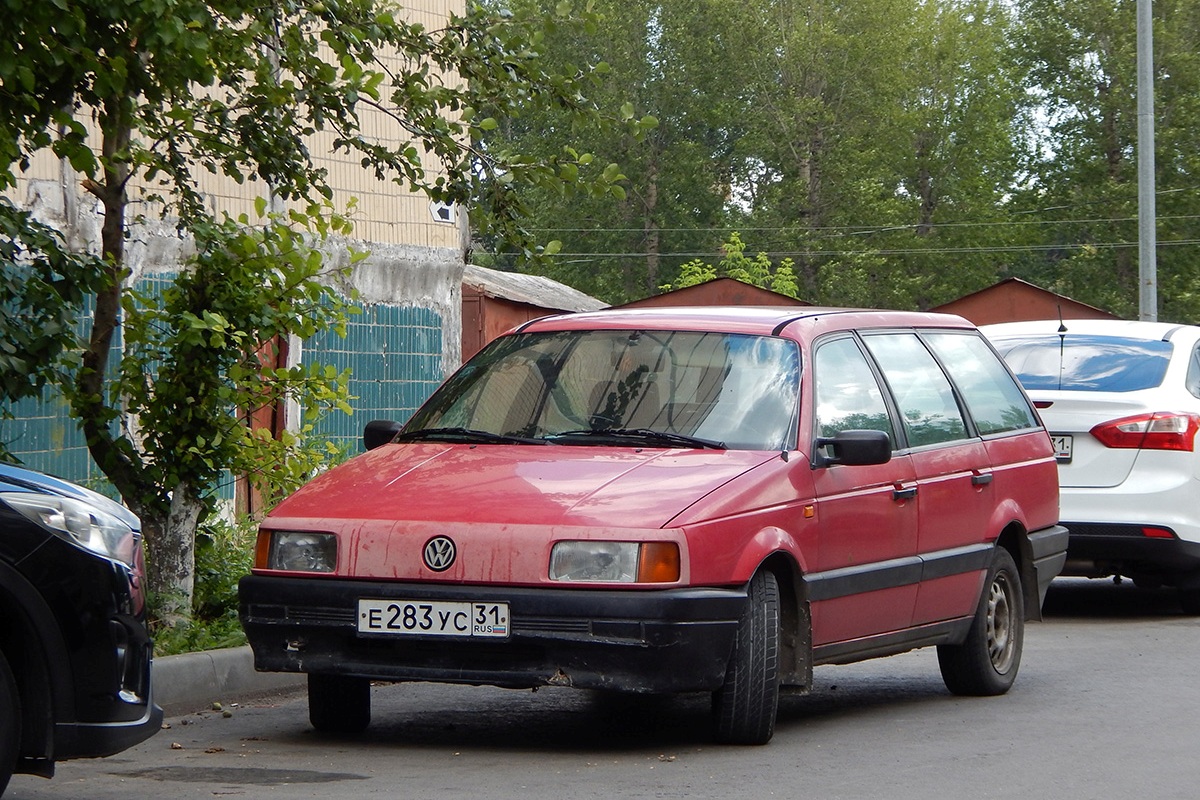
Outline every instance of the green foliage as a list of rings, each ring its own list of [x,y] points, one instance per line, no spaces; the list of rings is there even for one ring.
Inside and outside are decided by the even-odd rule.
[[[483,141],[488,150],[518,149],[544,158],[557,148],[555,133],[569,131],[579,150],[591,154],[597,163],[620,165],[626,191],[618,197],[579,192],[535,191],[527,205],[532,231],[563,244],[558,252],[528,268],[614,303],[651,294],[689,259],[678,253],[714,251],[724,234],[712,231],[726,222],[720,187],[728,185],[728,153],[740,131],[733,109],[742,103],[735,82],[725,76],[734,64],[723,44],[729,15],[711,0],[670,0],[650,3],[595,0],[589,5],[596,15],[591,27],[547,27],[546,57],[561,68],[583,59],[604,69],[588,95],[598,106],[620,110],[618,123],[577,123],[562,104],[545,104],[518,117],[501,116],[501,124]],[[553,4],[537,0],[486,0],[489,7],[509,7],[521,15],[551,19]],[[481,234],[478,245],[485,255],[478,262],[507,267],[519,266],[494,239]]]
[[[55,378],[60,356],[78,346],[76,325],[87,295],[100,286],[104,273],[98,260],[69,253],[58,232],[34,220],[29,214],[0,199],[0,332],[0,395],[12,401],[38,395],[47,382]]]
[[[144,523],[152,589],[163,606],[187,610],[192,582],[191,535],[198,518],[212,510],[214,485],[228,470],[262,477],[269,496],[310,475],[327,450],[309,440],[312,418],[299,432],[276,439],[251,430],[241,417],[288,397],[312,414],[346,406],[345,376],[321,366],[262,369],[276,341],[339,325],[344,309],[319,274],[326,264],[307,238],[349,234],[349,226],[322,207],[334,196],[314,136],[332,143],[333,156],[436,200],[464,203],[471,197],[474,226],[527,258],[555,248],[536,243],[523,226],[526,190],[623,198],[625,176],[616,165],[573,147],[567,135],[545,135],[553,148],[541,153],[483,144],[502,121],[551,104],[584,126],[606,121],[588,94],[606,68],[599,64],[568,66],[547,60],[547,34],[591,26],[595,15],[564,1],[547,17],[470,6],[436,31],[409,17],[402,7],[379,0],[267,0],[51,0],[11,4],[0,42],[0,190],[10,189],[39,152],[69,163],[102,210],[100,258],[69,252],[29,217],[6,212],[0,245],[6,247],[5,274],[35,272],[32,299],[48,298],[46,338],[22,339],[27,322],[5,313],[0,341],[27,344],[37,362],[28,386],[51,380],[66,395],[96,463]],[[127,297],[125,250],[130,221],[130,186],[145,187],[137,210],[177,226],[198,252],[177,284],[160,297]],[[256,184],[292,217],[251,228],[251,220],[214,220],[199,186],[207,175]],[[95,292],[91,324],[74,359],[63,360],[70,339],[54,328],[88,292]],[[635,137],[653,123],[616,110],[607,118]],[[30,389],[10,376],[20,365],[10,359],[1,388],[8,399]],[[115,371],[109,364],[120,325],[126,348]]]
[[[155,654],[159,656],[244,645],[246,640],[238,618],[238,581],[252,569],[257,526],[252,520],[239,520],[235,525],[217,517],[204,523],[196,533],[196,588],[192,602],[193,614],[188,624],[176,626],[159,625],[154,628]]]
[[[14,166],[24,167],[33,153],[48,147],[94,183],[98,196],[117,189],[110,177],[131,173],[143,175],[184,220],[205,212],[194,176],[208,172],[269,185],[276,197],[311,201],[331,197],[323,166],[313,157],[307,137],[318,130],[331,134],[334,152],[374,174],[447,201],[485,200],[473,213],[480,229],[533,252],[521,224],[521,187],[555,188],[579,182],[593,195],[622,194],[620,171],[576,151],[560,136],[557,149],[534,158],[520,150],[478,146],[499,119],[513,119],[532,108],[553,104],[592,122],[602,117],[587,95],[603,68],[592,65],[546,70],[545,33],[592,24],[594,14],[566,2],[550,18],[533,18],[471,5],[436,31],[405,17],[403,8],[375,0],[256,2],[241,0],[80,0],[73,2],[21,3],[18,15],[0,34],[0,97],[9,111],[0,121],[0,189],[12,183]],[[98,155],[75,109],[94,109],[107,143]],[[369,111],[385,115],[390,123],[364,128],[362,116]],[[630,131],[644,123],[628,119]]]
[[[606,99],[621,96],[659,122],[640,141],[601,126],[579,132],[581,146],[621,165],[629,180],[626,200],[600,203],[547,201],[533,208],[534,225],[562,243],[561,251],[535,269],[616,304],[694,280],[695,262],[716,260],[729,231],[740,231],[749,252],[764,253],[772,263],[791,259],[799,296],[820,303],[852,295],[863,305],[929,306],[990,284],[1004,268],[1003,250],[994,248],[1008,221],[1007,199],[1020,179],[1028,119],[1023,67],[1015,59],[1011,42],[1014,20],[1005,2],[957,2],[778,0],[749,4],[727,0],[600,0],[597,29],[556,36],[556,50],[564,60],[585,52],[608,65],[615,82],[599,89]],[[565,124],[556,108],[547,106],[533,124],[502,124],[492,136],[501,146],[537,147],[538,136]],[[860,274],[855,270],[882,255],[883,264]],[[522,0],[521,6],[545,7],[539,0]]]
[[[309,437],[315,420],[332,409],[349,413],[348,376],[317,363],[277,366],[277,352],[291,335],[305,339],[326,328],[344,333],[346,315],[356,310],[330,287],[339,270],[331,270],[318,247],[328,236],[348,233],[350,222],[315,205],[306,211],[267,217],[254,227],[247,216],[217,224],[197,221],[192,228],[198,250],[176,281],[157,298],[125,296],[125,350],[111,391],[114,400],[136,415],[142,430],[139,443],[145,474],[153,476],[153,495],[141,499],[145,505],[168,504],[163,488],[186,483],[215,488],[227,473],[248,476],[270,503],[312,474],[329,455],[328,444]],[[290,399],[297,401],[306,413],[301,429],[274,438],[269,430],[248,426],[247,419]],[[202,497],[211,508],[214,496],[206,493]],[[352,254],[351,264],[366,255]]]
[[[728,277],[793,298],[798,298],[798,286],[794,270],[794,262],[789,258],[785,258],[777,265],[773,265],[766,253],[759,252],[753,259],[745,254],[746,246],[737,232],[733,232],[723,247],[723,256],[716,267],[697,258],[682,265],[678,282],[660,287],[666,291],[697,285],[719,277]]]
[[[1041,226],[1028,237],[1038,249],[1013,266],[1015,273],[1046,287],[1130,318],[1138,313],[1137,204],[1137,32],[1135,3],[1098,0],[1020,0],[1019,52],[1028,66],[1044,122],[1029,168],[1030,180],[1013,198],[1013,205]],[[1195,241],[1200,240],[1200,196],[1196,191],[1200,162],[1200,64],[1195,45],[1200,33],[1200,6],[1189,0],[1158,0],[1153,5],[1157,260],[1160,318],[1193,323],[1200,319],[1200,262],[1194,256]]]

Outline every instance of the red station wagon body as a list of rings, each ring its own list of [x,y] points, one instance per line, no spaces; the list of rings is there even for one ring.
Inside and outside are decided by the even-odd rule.
[[[813,668],[938,644],[948,686],[964,694],[1006,691],[1016,673],[1023,619],[1038,616],[1046,587],[1063,563],[1066,539],[1058,518],[1056,464],[1049,438],[1018,385],[969,322],[943,315],[834,309],[673,309],[599,312],[541,319],[507,334],[466,365],[404,426],[368,427],[369,451],[324,474],[278,506],[262,524],[256,570],[242,582],[242,617],[260,669],[309,672],[311,717],[318,729],[357,729],[369,721],[369,679],[441,681],[518,687],[561,685],[643,692],[714,691],[718,739],[764,743],[772,734],[778,685],[810,686]]]

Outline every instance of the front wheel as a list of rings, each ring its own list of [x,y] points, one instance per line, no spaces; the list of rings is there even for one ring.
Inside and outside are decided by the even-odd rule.
[[[780,600],[778,583],[774,574],[764,570],[755,575],[750,584],[748,601],[740,622],[724,685],[713,694],[713,715],[716,740],[723,743],[754,745],[765,744],[772,738],[779,698]]]
[[[21,733],[21,713],[18,690],[13,676],[4,655],[0,652],[0,796],[4,792],[15,768]]]
[[[345,734],[358,733],[366,729],[370,722],[370,682],[367,678],[309,673],[308,681],[309,719],[314,729],[322,733]]]
[[[1017,676],[1023,645],[1024,618],[1023,596],[1019,572],[1010,554],[997,546],[972,625],[964,642],[957,645],[939,645],[937,651],[941,673],[947,689],[958,695],[981,696],[999,695],[1008,691]]]

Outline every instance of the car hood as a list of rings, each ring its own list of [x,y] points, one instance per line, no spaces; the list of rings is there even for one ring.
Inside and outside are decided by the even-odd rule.
[[[321,476],[281,503],[267,520],[277,527],[284,518],[313,520],[386,520],[432,522],[472,522],[505,525],[556,525],[660,528],[693,503],[740,475],[779,456],[772,452],[614,448],[604,447],[411,443],[386,445],[359,456]]]

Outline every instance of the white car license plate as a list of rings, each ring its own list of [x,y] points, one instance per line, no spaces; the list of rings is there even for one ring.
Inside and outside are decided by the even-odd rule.
[[[1073,435],[1051,435],[1052,444],[1055,450],[1055,457],[1060,462],[1070,462],[1072,458],[1073,439]]]
[[[506,602],[470,602],[374,599],[360,598],[358,602],[358,632],[366,634],[419,635],[465,637],[506,638],[509,634],[509,608]]]

